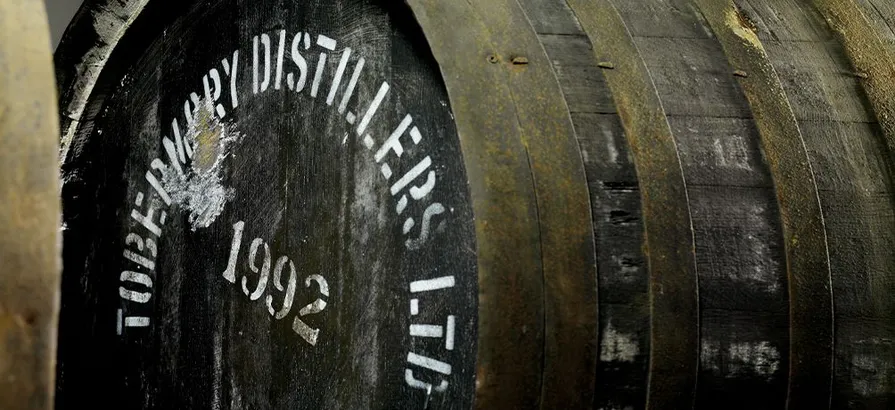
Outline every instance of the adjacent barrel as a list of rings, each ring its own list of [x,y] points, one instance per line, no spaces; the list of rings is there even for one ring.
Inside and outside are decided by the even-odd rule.
[[[0,402],[3,408],[21,410],[47,410],[53,408],[53,401],[58,315],[60,292],[60,207],[57,153],[59,126],[48,26],[43,2],[10,0],[0,3],[0,204],[0,334]]]
[[[885,409],[895,404],[892,290],[895,286],[895,207],[891,181],[895,132],[890,91],[895,92],[895,10],[882,0],[415,0],[255,1],[179,2],[91,0],[80,9],[55,53],[62,120],[63,274],[56,398],[57,409],[104,403],[126,409],[239,408],[776,409]]]

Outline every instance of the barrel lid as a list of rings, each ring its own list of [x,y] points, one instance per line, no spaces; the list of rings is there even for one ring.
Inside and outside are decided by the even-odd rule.
[[[437,68],[406,6],[371,0],[307,3],[226,0],[218,2],[88,2],[80,11],[57,51],[63,115],[64,266],[57,393],[59,409],[103,402],[125,408],[469,408],[473,402],[477,322],[477,287],[474,225],[464,162],[447,95]]]

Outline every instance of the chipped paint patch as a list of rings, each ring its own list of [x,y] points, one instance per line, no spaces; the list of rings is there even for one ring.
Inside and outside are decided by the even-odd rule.
[[[233,125],[222,122],[214,113],[212,103],[202,100],[194,111],[195,122],[189,124],[185,137],[185,144],[193,149],[191,165],[180,174],[171,170],[165,173],[162,183],[174,203],[178,204],[182,209],[189,212],[189,221],[193,231],[210,226],[222,212],[226,203],[233,199],[234,190],[224,186],[222,180],[224,161],[229,155],[233,144],[239,141],[241,135]]]
[[[608,156],[608,162],[611,164],[618,164],[619,153],[616,147],[615,142],[615,137],[612,130],[608,126],[604,125],[601,128],[601,132],[604,138],[605,145]]]
[[[855,341],[854,346],[857,351],[851,356],[850,365],[850,373],[853,391],[863,397],[878,397],[892,394],[895,388],[892,382],[895,378],[892,356],[881,352],[890,352],[893,346],[893,340],[886,338],[872,337]]]
[[[701,360],[703,368],[710,369],[715,373],[735,376],[756,375],[769,379],[773,377],[779,369],[780,361],[779,351],[768,341],[736,342],[725,345],[715,340],[704,341],[701,347]]]
[[[881,395],[889,393],[889,385],[888,381],[890,374],[889,365],[875,355],[863,354],[854,355],[851,361],[851,376],[854,392],[862,396],[867,397]]]
[[[600,356],[600,361],[605,362],[633,362],[639,353],[639,348],[633,336],[634,335],[619,332],[613,327],[611,322],[609,322],[602,336]]]
[[[756,342],[750,342],[734,343],[729,346],[728,353],[731,360],[730,369],[735,373],[750,372],[750,371],[762,376],[769,377],[773,376],[778,370],[780,357],[779,352],[767,341]]]
[[[752,170],[748,151],[742,138],[735,136],[728,138],[715,138],[713,141],[713,150],[718,163],[724,167],[745,170]]]
[[[746,26],[744,19],[735,7],[730,7],[725,14],[725,22],[732,31],[736,35],[742,39],[748,44],[757,49],[763,49],[760,41],[752,28]]]

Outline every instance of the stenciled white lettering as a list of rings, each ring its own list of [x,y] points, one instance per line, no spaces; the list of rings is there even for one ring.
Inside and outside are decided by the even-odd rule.
[[[296,291],[296,278],[297,272],[294,264],[290,258],[284,255],[279,257],[274,268],[273,281],[275,290],[282,293],[285,289],[281,308],[277,311],[273,306],[274,290],[270,290],[265,299],[267,310],[276,320],[281,320],[289,314],[292,308]],[[252,273],[258,274],[258,279],[253,291],[248,288],[249,275],[242,276],[241,284],[243,293],[252,301],[259,300],[267,289],[271,264],[271,256],[270,247],[262,238],[255,238],[251,244],[247,262],[247,266]],[[312,302],[302,307],[293,319],[292,329],[308,343],[313,346],[317,344],[320,330],[310,326],[300,318],[307,316],[320,313],[327,307],[327,301],[319,297]],[[233,237],[227,266],[222,275],[229,283],[236,283],[239,257],[245,224],[242,220],[233,225]],[[319,295],[329,298],[329,286],[327,281],[321,274],[311,274],[305,278],[305,284],[308,289],[312,288],[311,284],[316,282]],[[283,268],[289,266],[289,275],[288,284],[284,290],[281,280]],[[263,247],[260,268],[257,262],[259,251]]]
[[[261,96],[266,91],[287,89],[315,101],[323,85],[326,105],[343,117],[370,155],[369,159],[377,165],[392,198],[395,214],[404,220],[398,224],[407,250],[416,251],[430,244],[445,222],[446,207],[436,200],[439,177],[437,158],[426,154],[425,126],[415,120],[411,113],[399,113],[395,116],[376,115],[386,104],[393,85],[381,80],[373,99],[364,102],[354,91],[376,89],[370,86],[357,88],[368,74],[364,71],[366,60],[357,50],[347,47],[337,51],[338,41],[325,35],[297,32],[292,35],[285,28],[251,37],[252,53],[243,53],[253,61],[240,63],[240,50],[235,50],[199,77],[193,92],[188,92],[183,103],[183,117],[173,119],[169,136],[160,136],[164,154],[151,160],[145,175],[146,186],[129,191],[136,192],[135,206],[128,212],[131,222],[122,256],[126,265],[120,273],[118,291],[121,304],[117,310],[116,332],[122,336],[128,329],[150,327],[158,251],[172,199],[162,184],[168,173],[183,174],[195,151],[188,136],[180,133],[194,125],[202,96],[221,120],[239,106],[239,67],[251,67],[251,92],[242,93]],[[328,283],[324,276],[314,273],[304,277],[304,289],[294,262],[288,255],[273,255],[269,244],[259,237],[243,245],[244,221],[232,224],[233,234],[229,257],[221,275],[251,301],[259,301],[275,321],[292,316],[292,330],[311,346],[316,346],[321,336],[321,315],[330,304]],[[453,368],[443,355],[408,351],[404,377],[409,387],[444,393]],[[418,322],[424,309],[441,309],[442,304],[428,302],[434,293],[450,291],[456,284],[455,276],[412,278],[408,284],[410,319]],[[448,312],[432,311],[442,318],[434,323],[411,323],[407,331],[411,337],[442,338],[445,351],[455,350],[458,317]],[[374,131],[381,118],[401,118],[380,145]],[[332,58],[339,59],[326,89],[328,62]],[[315,294],[307,304],[295,309],[295,297]],[[348,134],[338,139],[345,145]]]

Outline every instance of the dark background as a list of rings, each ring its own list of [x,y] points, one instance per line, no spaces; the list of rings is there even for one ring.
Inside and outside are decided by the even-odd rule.
[[[51,40],[51,45],[54,50],[59,42],[66,27],[81,4],[83,0],[45,0],[50,28]]]

